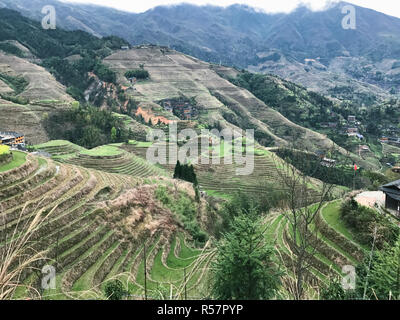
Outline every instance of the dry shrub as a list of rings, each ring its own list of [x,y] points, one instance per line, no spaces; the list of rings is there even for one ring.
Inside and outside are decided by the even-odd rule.
[[[21,279],[21,275],[29,269],[34,268],[34,265],[40,261],[45,259],[46,250],[40,251],[34,250],[31,245],[32,241],[31,238],[34,233],[53,212],[55,208],[46,215],[43,215],[43,210],[38,210],[31,220],[25,223],[20,234],[18,234],[18,225],[21,223],[20,218],[13,232],[8,235],[4,234],[1,240],[4,245],[0,254],[0,300],[5,300],[12,299],[17,288],[22,286]],[[39,297],[40,296],[39,292],[33,288],[29,288],[36,291]],[[25,207],[21,213],[21,218],[24,214]]]

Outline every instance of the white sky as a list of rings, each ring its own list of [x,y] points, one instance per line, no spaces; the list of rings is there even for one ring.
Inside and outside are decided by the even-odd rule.
[[[301,3],[309,4],[314,10],[322,9],[325,5],[327,1],[336,2],[339,0],[60,0],[63,2],[70,2],[89,3],[117,8],[117,9],[134,12],[143,12],[156,6],[161,5],[165,5],[178,4],[184,2],[200,5],[211,4],[221,6],[226,6],[237,3],[246,4],[253,7],[260,8],[268,12],[289,12],[296,8]],[[400,18],[400,0],[348,0],[345,2],[353,3],[357,5],[373,9]]]

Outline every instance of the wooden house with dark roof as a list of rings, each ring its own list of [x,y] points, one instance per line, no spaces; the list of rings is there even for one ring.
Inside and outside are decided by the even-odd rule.
[[[397,180],[382,186],[379,189],[385,193],[385,208],[388,209],[394,210],[398,212],[400,212],[400,180]]]
[[[12,146],[18,145],[25,144],[25,138],[23,134],[20,134],[16,132],[7,131],[5,132],[0,131],[0,144],[2,144]]]

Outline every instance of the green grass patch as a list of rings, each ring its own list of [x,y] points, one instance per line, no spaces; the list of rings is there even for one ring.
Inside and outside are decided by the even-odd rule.
[[[353,241],[355,241],[355,237],[354,236],[346,227],[344,223],[340,218],[340,206],[341,202],[340,201],[336,201],[327,205],[322,211],[322,216],[331,227],[343,235],[347,238]]]
[[[162,262],[161,257],[162,259],[162,251],[160,250],[157,254],[154,261],[153,267],[151,271],[151,278],[156,281],[163,282],[173,282],[182,281],[184,276],[184,268],[188,267],[190,265],[187,261],[182,265],[178,267],[173,268],[172,266],[168,265],[171,269],[165,267]]]
[[[0,172],[5,172],[13,169],[18,167],[22,165],[26,162],[26,153],[18,151],[12,151],[13,159],[12,161],[1,166],[0,167]]]
[[[340,218],[340,209],[341,201],[339,200],[330,203],[322,209],[321,214],[323,218],[327,222],[329,226],[345,237],[353,242],[357,245],[367,250],[368,250],[367,246],[362,245],[357,241],[355,236],[346,226],[344,222]]]
[[[37,145],[34,146],[35,149],[38,149],[52,147],[64,147],[71,146],[77,149],[85,149],[81,147],[66,140],[52,140],[45,143]]]
[[[268,156],[269,154],[270,153],[266,150],[259,149],[255,149],[254,152],[255,155],[258,156],[264,156],[262,155]]]
[[[213,196],[217,198],[221,198],[223,199],[230,200],[234,197],[233,196],[219,191],[213,190],[205,190],[205,191],[208,195]]]
[[[73,290],[75,291],[79,291],[88,290],[88,289],[93,287],[93,280],[96,273],[99,268],[114,250],[119,246],[119,242],[116,242],[109,248],[107,250],[82,276],[74,283]]]
[[[114,146],[109,145],[105,145],[93,149],[81,151],[81,154],[92,156],[98,156],[103,157],[112,156],[116,156],[122,154],[123,151],[120,149]]]
[[[179,236],[180,242],[180,251],[178,257],[181,259],[190,259],[197,256],[201,253],[201,250],[188,247],[185,242],[184,237],[181,233]]]
[[[153,145],[153,142],[149,142],[137,141],[136,146],[140,148],[148,148]]]

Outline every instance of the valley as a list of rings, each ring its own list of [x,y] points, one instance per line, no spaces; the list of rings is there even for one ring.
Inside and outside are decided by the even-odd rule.
[[[318,13],[301,7],[290,14],[267,15],[240,4],[226,8],[205,6],[189,15],[192,6],[160,7],[139,15],[94,6],[76,5],[49,1],[62,10],[57,30],[44,30],[39,23],[36,9],[43,1],[0,0],[0,261],[0,300],[265,300],[366,300],[396,298],[394,270],[399,246],[399,215],[395,208],[399,202],[400,156],[398,132],[400,116],[396,90],[391,90],[397,83],[397,41],[390,46],[379,34],[374,34],[376,42],[388,50],[374,51],[372,45],[356,49],[341,32],[336,44],[323,40],[312,42],[305,31],[289,21],[293,19],[307,27],[306,17],[337,15],[334,7]],[[193,39],[185,42],[186,32],[172,24],[159,42],[161,27],[143,25],[124,40],[128,27],[146,21],[151,24],[160,14],[180,16],[182,27],[204,17],[204,39],[192,30]],[[349,267],[359,272],[355,289],[344,289],[339,285]],[[364,202],[356,197],[368,191],[379,195],[379,201]],[[224,44],[230,30],[243,30]],[[382,20],[376,27],[380,30],[390,18],[379,16]],[[231,18],[241,13],[248,24]],[[362,22],[371,13],[362,9]],[[359,58],[369,49],[373,56]],[[250,172],[240,174],[242,167],[251,168]],[[268,28],[269,36],[265,38],[262,28]],[[294,34],[303,35],[304,43],[297,39]],[[116,17],[124,18],[126,23],[118,23]],[[371,283],[362,290],[366,278]],[[226,35],[218,29],[224,24]],[[335,33],[328,23],[329,35]],[[86,16],[87,24],[80,23]]]

